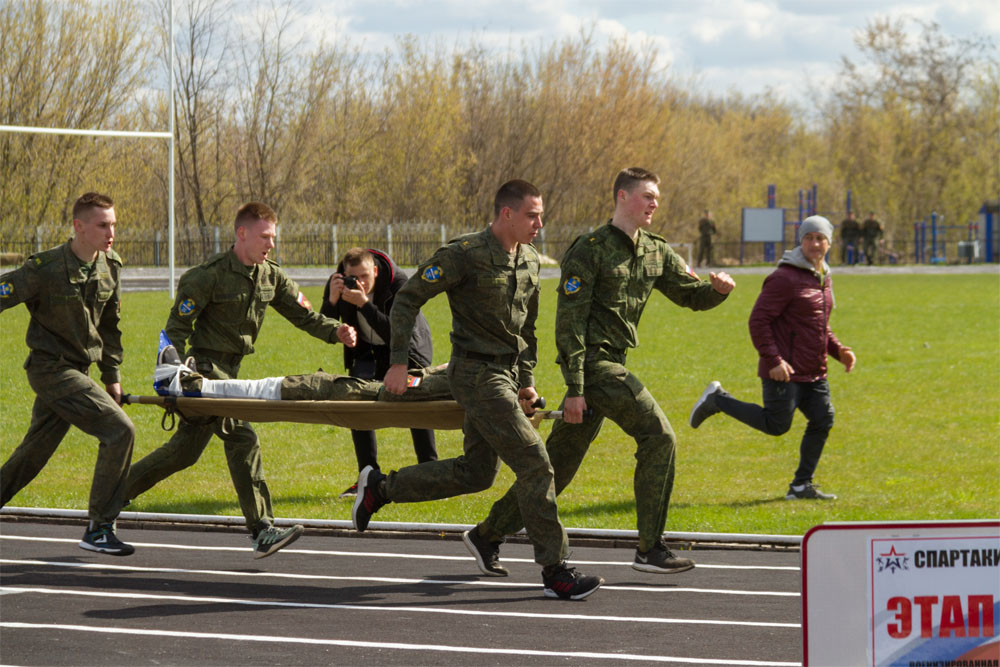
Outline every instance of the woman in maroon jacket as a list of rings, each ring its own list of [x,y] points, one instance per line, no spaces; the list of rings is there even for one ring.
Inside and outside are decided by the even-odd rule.
[[[748,321],[752,341],[759,354],[758,372],[763,386],[763,406],[739,401],[723,390],[719,382],[712,381],[692,408],[690,425],[695,429],[709,416],[722,412],[769,435],[783,435],[791,426],[795,409],[801,410],[808,422],[800,447],[799,465],[785,499],[835,499],[836,495],[820,492],[811,481],[835,418],[827,376],[827,355],[834,356],[850,373],[857,359],[849,347],[843,346],[828,326],[833,303],[832,279],[825,258],[832,242],[833,225],[823,216],[810,216],[800,225],[801,245],[785,253],[774,272],[766,278]]]

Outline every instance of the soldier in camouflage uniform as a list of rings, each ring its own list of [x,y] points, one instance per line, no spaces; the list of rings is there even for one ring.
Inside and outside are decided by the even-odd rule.
[[[700,311],[720,304],[735,285],[726,273],[710,273],[710,281],[699,280],[662,237],[646,232],[658,202],[658,176],[641,168],[629,168],[619,173],[614,184],[615,212],[607,225],[577,238],[562,260],[556,319],[558,359],[567,387],[563,420],[555,423],[545,446],[555,472],[556,493],[561,492],[574,477],[592,441],[596,438],[606,417],[615,422],[637,442],[634,484],[639,542],[633,565],[636,570],[660,573],[680,572],[694,567],[692,560],[673,556],[662,539],[674,477],[675,453],[674,433],[664,413],[639,379],[625,368],[626,351],[638,345],[637,330],[639,318],[654,287],[676,304]],[[499,547],[505,536],[519,531],[524,519],[511,491],[494,504],[486,520],[463,536],[484,575],[506,576],[507,571],[498,561]]]
[[[5,505],[43,469],[72,424],[100,441],[89,500],[89,525],[79,546],[87,550],[122,556],[133,554],[133,547],[120,541],[115,534],[115,521],[123,505],[122,488],[130,463],[134,440],[134,426],[121,408],[120,367],[123,353],[119,328],[121,259],[112,249],[117,218],[110,197],[90,192],[77,199],[73,208],[74,238],[60,246],[33,256],[20,268],[0,276],[0,311],[24,302],[31,315],[25,340],[31,351],[24,365],[29,382],[36,395],[29,430],[0,470],[0,506]],[[91,363],[97,363],[104,389],[88,376]]]
[[[236,240],[231,249],[184,273],[164,331],[180,352],[189,344],[188,353],[194,357],[198,372],[207,378],[222,379],[237,378],[243,356],[252,353],[267,307],[271,306],[298,328],[323,341],[336,343],[339,323],[314,311],[297,286],[276,263],[268,259],[267,254],[274,247],[276,215],[266,204],[250,202],[238,211],[235,222]],[[297,539],[304,529],[299,524],[283,531],[273,526],[274,517],[268,488],[264,478],[260,442],[250,423],[238,420],[231,429],[223,430],[221,419],[182,421],[169,441],[133,465],[125,487],[126,498],[133,499],[169,476],[194,464],[199,458],[214,433],[223,440],[227,463],[247,526],[252,534],[256,559],[268,556]]]
[[[447,292],[453,317],[452,355],[447,369],[453,395],[465,410],[464,455],[455,458],[421,463],[386,475],[369,465],[361,471],[352,517],[357,530],[365,531],[373,514],[387,502],[413,502],[445,498],[484,490],[492,486],[502,460],[516,475],[512,501],[520,508],[537,563],[543,566],[543,590],[547,596],[581,600],[597,590],[604,579],[584,575],[566,565],[567,537],[557,513],[552,469],[542,441],[522,410],[537,400],[532,371],[538,358],[535,331],[539,293],[539,258],[531,242],[542,227],[542,201],[539,191],[528,182],[516,180],[502,185],[495,198],[493,223],[482,232],[465,235],[438,250],[398,293],[391,315],[390,369],[383,380],[387,391],[401,395],[406,389],[408,347],[419,308],[433,296]]]

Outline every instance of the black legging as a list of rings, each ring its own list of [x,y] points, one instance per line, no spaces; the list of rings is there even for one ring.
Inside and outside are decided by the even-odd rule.
[[[378,470],[379,466],[377,460],[377,443],[375,431],[351,430],[359,471],[370,465]],[[410,429],[413,441],[414,450],[419,464],[428,461],[434,461],[438,459],[435,441],[435,431],[428,429]]]

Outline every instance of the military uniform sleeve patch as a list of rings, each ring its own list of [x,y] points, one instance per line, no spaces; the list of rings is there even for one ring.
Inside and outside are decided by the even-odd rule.
[[[299,305],[309,310],[313,310],[312,304],[304,294],[300,291],[297,296],[296,301]]]
[[[566,295],[572,295],[580,291],[582,283],[579,277],[575,276],[570,276],[564,281],[563,290]]]
[[[440,265],[429,265],[421,274],[421,279],[430,283],[435,283],[443,278],[443,271]]]
[[[5,298],[11,296],[14,292],[14,288],[12,283],[4,281],[0,283],[0,298]]]
[[[701,280],[697,273],[688,265],[685,262],[685,267],[686,273],[690,274],[689,275],[697,280]]]
[[[178,306],[178,314],[182,316],[187,316],[191,314],[195,309],[196,305],[193,299],[188,298],[181,301]]]

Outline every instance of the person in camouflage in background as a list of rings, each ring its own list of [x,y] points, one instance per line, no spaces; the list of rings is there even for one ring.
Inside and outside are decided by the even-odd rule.
[[[89,525],[79,545],[83,549],[120,556],[134,554],[134,547],[117,539],[114,524],[123,504],[122,490],[133,450],[134,426],[121,407],[122,395],[120,370],[123,354],[119,327],[121,258],[112,249],[117,221],[112,199],[94,192],[83,194],[72,207],[74,237],[63,245],[30,257],[22,267],[0,276],[0,312],[23,302],[31,313],[26,338],[30,353],[24,365],[30,385],[36,394],[28,432],[0,470],[0,506],[4,506],[42,470],[72,425],[100,440],[89,500]],[[104,390],[88,375],[91,363],[98,363]]]
[[[184,273],[164,331],[178,351],[183,351],[188,340],[198,373],[212,379],[236,378],[244,355],[251,354],[268,306],[274,308],[292,324],[320,340],[336,344],[339,321],[318,314],[279,265],[267,258],[275,244],[277,216],[266,204],[251,202],[240,208],[234,222],[236,241],[228,251],[218,254]],[[283,530],[275,527],[271,500],[264,476],[260,443],[256,433],[249,423],[237,420],[233,428],[224,431],[221,418],[199,418],[181,422],[169,441],[133,465],[126,483],[125,495],[130,501],[169,476],[196,463],[214,434],[223,440],[228,467],[247,526],[252,535],[255,558],[268,556],[297,539],[304,530],[300,524]]]
[[[390,368],[384,380],[386,390],[399,395],[406,391],[408,348],[419,307],[435,295],[447,292],[453,319],[448,375],[455,398],[465,410],[463,455],[456,458],[419,463],[385,475],[368,465],[360,472],[352,519],[357,530],[365,531],[373,514],[388,502],[415,502],[445,498],[485,490],[493,484],[502,460],[516,474],[512,500],[521,510],[537,563],[543,566],[543,593],[550,598],[584,599],[604,584],[602,578],[585,575],[567,566],[567,536],[557,514],[553,473],[543,443],[523,411],[538,399],[532,373],[538,357],[535,331],[539,294],[539,257],[531,242],[542,227],[543,200],[535,185],[515,179],[500,187],[494,201],[494,220],[486,230],[463,236],[444,246],[418,268],[417,274],[398,292],[391,316]]]
[[[673,556],[662,539],[674,477],[675,437],[667,418],[643,383],[624,367],[627,350],[638,346],[637,330],[640,316],[654,287],[676,304],[700,311],[720,304],[735,286],[728,273],[710,273],[709,280],[700,280],[662,238],[646,230],[658,205],[658,177],[648,170],[633,167],[619,172],[613,187],[615,206],[613,217],[605,226],[577,238],[562,259],[556,318],[556,340],[558,359],[567,387],[562,420],[555,424],[545,445],[554,469],[557,495],[570,483],[607,417],[636,440],[636,466],[633,480],[639,538],[633,569],[657,573],[681,572],[695,567],[692,560]],[[485,520],[463,536],[482,573],[494,576],[507,576],[507,571],[499,562],[499,547],[505,537],[521,529],[523,515],[510,491],[494,504]]]

